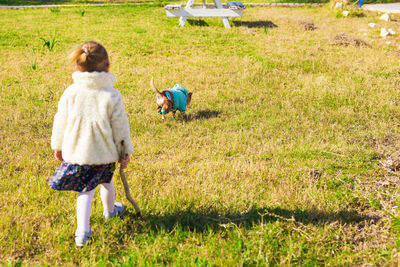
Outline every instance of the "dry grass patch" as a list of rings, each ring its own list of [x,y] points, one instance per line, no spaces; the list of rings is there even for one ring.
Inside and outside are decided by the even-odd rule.
[[[302,25],[304,30],[307,31],[312,31],[317,29],[316,25],[311,21],[300,21],[299,23]]]
[[[347,46],[366,47],[370,47],[370,45],[366,43],[366,42],[362,40],[351,36],[347,34],[342,32],[337,34],[331,39],[331,43],[334,45],[341,46]]]

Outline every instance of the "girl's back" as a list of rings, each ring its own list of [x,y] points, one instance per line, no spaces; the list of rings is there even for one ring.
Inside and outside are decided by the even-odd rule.
[[[74,84],[67,88],[60,101],[59,110],[54,121],[60,122],[62,125],[55,123],[54,130],[58,128],[63,132],[63,141],[62,148],[64,160],[76,164],[100,164],[118,161],[118,152],[114,140],[114,136],[118,136],[119,132],[113,133],[113,129],[122,133],[128,129],[122,129],[127,123],[127,119],[123,111],[124,109],[120,92],[112,88],[116,79],[111,73],[101,72],[76,72],[73,74]],[[64,116],[68,116],[67,120],[63,119]]]
[[[55,150],[55,157],[62,162],[60,166],[49,180],[49,186],[56,190],[69,190],[79,192],[77,203],[77,228],[75,234],[75,240],[78,247],[83,246],[89,239],[91,235],[90,221],[91,205],[96,187],[100,185],[101,197],[104,209],[103,216],[107,218],[123,215],[124,209],[123,203],[115,202],[115,193],[112,181],[112,177],[115,170],[115,162],[119,160],[122,140],[125,145],[125,152],[132,155],[133,149],[130,137],[129,124],[120,92],[114,89],[115,77],[108,72],[109,68],[108,56],[104,47],[97,42],[91,41],[83,44],[75,50],[72,56],[72,61],[75,65],[75,71],[72,76],[74,83],[65,90],[59,102],[57,111],[54,120],[51,142],[52,149]],[[130,160],[129,156],[120,160],[121,166],[125,169]]]

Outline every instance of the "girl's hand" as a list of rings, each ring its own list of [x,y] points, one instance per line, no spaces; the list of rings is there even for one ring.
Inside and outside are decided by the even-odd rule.
[[[119,160],[119,161],[121,165],[122,169],[128,168],[127,167],[128,163],[130,162],[130,158],[129,155],[124,158],[125,159]]]
[[[64,161],[62,155],[62,151],[58,150],[57,149],[54,153],[54,157],[58,160],[60,161]]]

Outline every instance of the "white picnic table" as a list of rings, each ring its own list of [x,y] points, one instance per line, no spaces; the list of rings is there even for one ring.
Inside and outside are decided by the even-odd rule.
[[[222,6],[221,0],[213,0],[215,5],[211,6],[206,4],[205,0],[202,0],[203,3],[202,6],[194,6],[195,0],[188,0],[185,7],[179,4],[173,4],[165,6],[166,13],[168,17],[180,17],[180,21],[179,26],[182,27],[184,26],[188,17],[221,17],[224,25],[226,28],[230,28],[229,20],[228,17],[237,17],[243,15],[244,5],[239,2],[228,2],[226,7]]]

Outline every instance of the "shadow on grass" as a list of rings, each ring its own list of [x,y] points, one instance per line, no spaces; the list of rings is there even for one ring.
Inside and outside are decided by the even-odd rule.
[[[232,23],[236,26],[246,26],[249,28],[274,28],[278,27],[277,25],[270,21],[232,21]]]
[[[221,112],[213,110],[208,110],[208,109],[206,110],[200,110],[193,114],[193,113],[185,114],[182,119],[187,122],[197,120],[202,120],[207,119],[214,118],[219,116]]]
[[[193,26],[199,26],[203,27],[205,26],[209,26],[209,24],[203,20],[201,19],[188,19],[187,22],[188,23]]]
[[[217,230],[222,230],[221,225],[232,224],[249,229],[261,223],[275,222],[279,220],[294,223],[321,225],[328,223],[337,222],[340,224],[356,224],[365,221],[372,221],[376,222],[381,218],[360,214],[352,210],[342,210],[338,212],[331,213],[315,210],[291,210],[277,208],[273,209],[254,209],[242,214],[229,214],[219,215],[214,212],[202,212],[184,211],[171,214],[159,215],[146,215],[140,218],[143,227],[134,227],[126,230],[135,232],[143,230],[140,228],[149,228],[156,232],[162,230],[170,231],[179,226],[183,231],[190,231],[203,232],[210,229]],[[125,215],[130,220],[137,220],[134,214],[127,211]],[[136,225],[134,223],[128,225]]]

